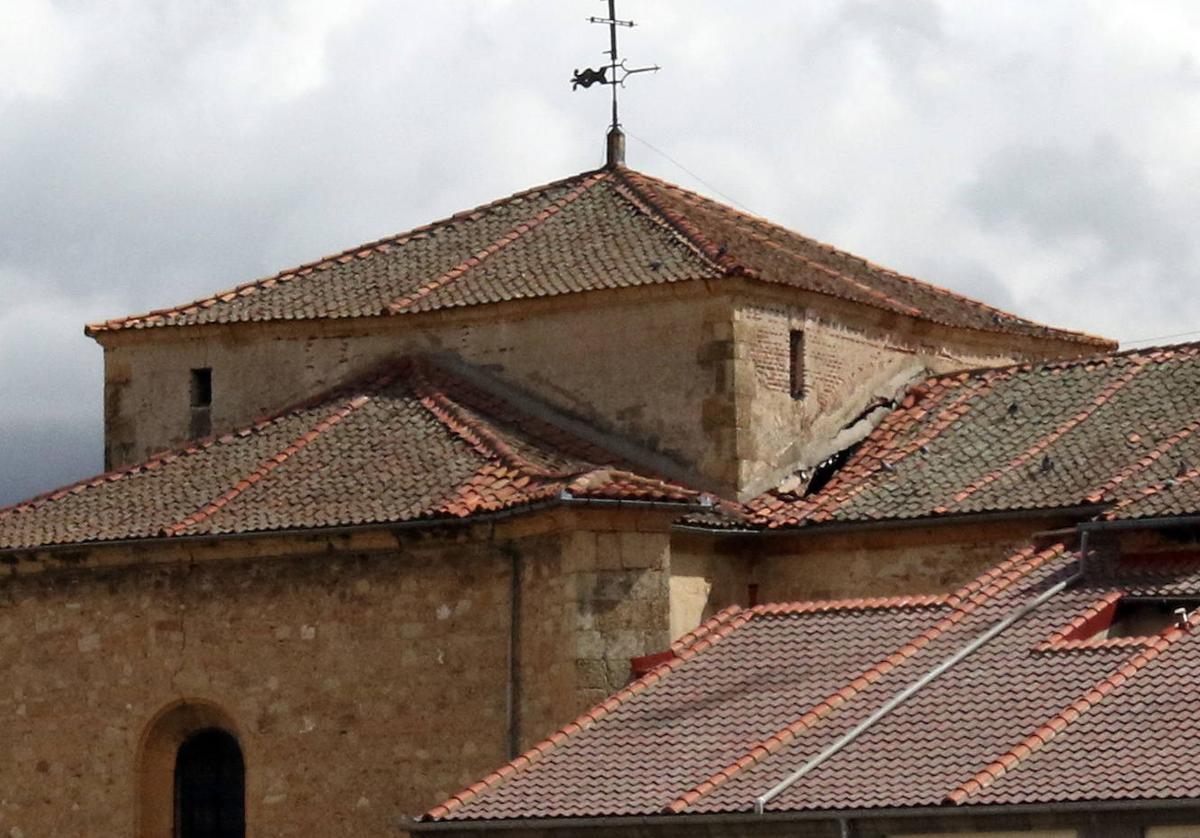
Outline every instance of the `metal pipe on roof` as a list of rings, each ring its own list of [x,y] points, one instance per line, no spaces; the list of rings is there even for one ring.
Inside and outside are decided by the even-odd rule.
[[[1088,532],[1084,530],[1081,534],[1079,567],[1071,576],[1057,583],[1016,609],[912,683],[897,693],[876,711],[799,768],[754,800],[754,812],[759,815],[764,814],[766,805],[811,772],[859,738],[864,733],[933,681],[1027,615],[1085,576],[1088,547]]]

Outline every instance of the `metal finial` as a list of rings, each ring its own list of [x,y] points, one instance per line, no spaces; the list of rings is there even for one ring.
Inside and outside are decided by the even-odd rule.
[[[608,65],[597,69],[587,68],[582,70],[576,69],[571,81],[573,90],[582,87],[586,89],[598,84],[610,86],[612,101],[612,118],[608,139],[608,163],[614,165],[624,162],[624,138],[620,129],[618,88],[623,87],[628,77],[635,74],[658,71],[660,67],[656,65],[636,68],[631,68],[619,56],[618,27],[632,28],[636,25],[633,21],[617,19],[616,15],[615,0],[607,0],[609,11],[608,18],[588,17],[589,22],[608,26],[610,30],[610,49],[604,52],[610,58]]]

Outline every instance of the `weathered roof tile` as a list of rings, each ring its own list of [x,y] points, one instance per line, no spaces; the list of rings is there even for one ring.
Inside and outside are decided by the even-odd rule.
[[[564,497],[660,501],[695,505],[697,492],[636,473],[618,457],[526,413],[524,408],[483,392],[429,361],[410,359],[249,427],[158,456],[132,467],[86,480],[0,511],[0,550],[137,539],[229,534],[428,520],[450,520],[549,501]]]
[[[624,167],[582,174],[527,191],[397,236],[365,245],[188,304],[88,326],[91,335],[126,329],[285,320],[375,317],[620,288],[737,276],[810,291],[952,327],[1110,346],[1107,340],[1036,324],[949,291],[902,275]]]

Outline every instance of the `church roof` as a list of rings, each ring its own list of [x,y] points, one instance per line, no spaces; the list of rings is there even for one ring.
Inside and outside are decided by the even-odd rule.
[[[454,821],[751,812],[757,798],[820,755],[826,757],[765,805],[767,813],[943,806],[947,814],[985,804],[1026,804],[1200,797],[1200,778],[1192,760],[1200,735],[1195,710],[1179,689],[1200,677],[1200,615],[1193,613],[1184,629],[1171,626],[1153,635],[1106,638],[1091,631],[1111,615],[1124,590],[1147,596],[1200,596],[1200,556],[1193,551],[1165,560],[1142,556],[1096,562],[1080,582],[1054,595],[835,751],[831,747],[900,692],[1019,606],[1074,573],[1079,557],[1063,545],[1023,549],[950,596],[767,605],[724,611],[677,644],[668,659],[525,754],[431,810],[424,820]]]
[[[774,490],[751,502],[744,511],[746,522],[769,527],[923,518],[975,513],[1091,507],[1117,517],[1147,517],[1200,512],[1200,413],[1195,396],[1200,390],[1200,343],[1180,345],[1070,360],[963,372],[933,377],[911,388],[903,401],[852,453],[826,486],[812,495]]]
[[[0,551],[135,539],[238,534],[418,521],[455,521],[482,514],[569,500],[603,499],[698,504],[697,492],[632,472],[616,455],[564,431],[518,405],[482,391],[455,374],[425,359],[408,359],[245,428],[160,455],[132,467],[91,478],[0,511]]]
[[[973,330],[1111,346],[1105,339],[1045,326],[898,273],[649,176],[620,167],[585,173],[541,186],[416,229],[357,247],[188,304],[88,326],[91,335],[119,330],[206,324],[386,316],[618,288],[742,277],[813,292],[929,322]]]

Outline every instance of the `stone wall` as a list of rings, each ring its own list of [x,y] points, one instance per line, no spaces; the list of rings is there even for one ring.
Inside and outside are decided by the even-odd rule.
[[[230,430],[325,390],[386,360],[415,352],[445,352],[453,354],[603,430],[614,432],[708,476],[711,485],[732,484],[732,419],[712,407],[731,401],[721,395],[728,382],[723,364],[729,354],[729,302],[708,295],[699,287],[650,289],[620,296],[590,296],[586,307],[555,300],[389,318],[135,331],[105,335],[106,460],[111,468],[140,461],[152,453],[181,445],[191,427],[190,369],[212,368],[212,422],[214,431]]]
[[[106,363],[106,461],[114,468],[181,444],[192,430],[190,369],[212,369],[212,427],[217,431],[232,429],[331,387],[387,359],[414,352],[449,352],[593,425],[667,456],[701,487],[745,498],[760,493],[799,466],[811,466],[854,441],[845,431],[872,404],[891,397],[916,375],[962,368],[1076,354],[1087,349],[1084,345],[944,328],[803,292],[731,281],[716,293],[705,283],[688,283],[440,311],[404,317],[150,329],[102,334]],[[803,333],[804,394],[794,398],[790,384],[790,333]]]
[[[1047,349],[1023,345],[1013,338],[1006,347],[950,332],[923,333],[910,329],[882,328],[856,317],[834,317],[831,313],[784,304],[745,301],[735,310],[734,335],[739,348],[735,370],[737,449],[739,464],[739,493],[743,498],[761,493],[798,467],[810,468],[860,438],[849,438],[848,429],[874,406],[893,398],[901,388],[918,376],[964,368],[1000,365]],[[801,385],[792,393],[792,333],[799,333]]]
[[[760,602],[783,602],[948,593],[1028,544],[1035,532],[1066,524],[1065,519],[1030,519],[1011,523],[864,528],[840,533],[807,532],[791,535],[745,536],[679,532],[673,536],[671,551],[671,632],[676,638],[729,605],[748,606],[753,598]]]
[[[237,736],[246,760],[248,836],[392,836],[399,816],[418,813],[508,760],[512,748],[537,741],[627,680],[629,657],[659,650],[667,643],[666,520],[659,516],[566,513],[426,537],[388,535],[216,542],[189,548],[98,550],[37,567],[26,561],[0,578],[0,720],[0,836],[167,835],[138,826],[170,806],[172,752],[189,717],[215,720]]]

